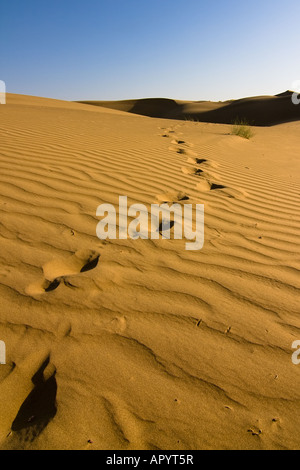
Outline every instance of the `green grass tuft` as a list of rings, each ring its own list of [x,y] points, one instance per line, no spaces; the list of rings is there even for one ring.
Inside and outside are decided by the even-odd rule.
[[[254,134],[249,124],[246,120],[242,120],[236,119],[233,124],[232,133],[234,135],[236,135],[249,140],[251,138],[255,135]]]

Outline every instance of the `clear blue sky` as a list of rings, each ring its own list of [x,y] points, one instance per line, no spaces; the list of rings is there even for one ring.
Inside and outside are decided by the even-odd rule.
[[[73,100],[88,99],[111,100],[148,97],[164,97],[193,100],[222,100],[260,94],[274,94],[292,88],[293,81],[300,80],[300,0],[292,0],[110,0],[2,0],[0,7],[0,78],[6,82],[8,92]]]

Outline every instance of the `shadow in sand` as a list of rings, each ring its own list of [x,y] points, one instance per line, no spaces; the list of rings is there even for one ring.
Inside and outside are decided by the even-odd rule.
[[[35,375],[32,380],[35,386],[34,390],[29,395],[21,407],[12,425],[12,431],[15,433],[19,433],[22,440],[28,441],[32,441],[41,433],[56,414],[57,410],[56,405],[57,385],[54,373],[48,380],[45,380],[43,374],[49,363],[49,358],[47,360]]]
[[[98,255],[95,259],[88,263],[82,268],[80,272],[82,273],[87,272],[96,268],[99,262],[100,255]]]

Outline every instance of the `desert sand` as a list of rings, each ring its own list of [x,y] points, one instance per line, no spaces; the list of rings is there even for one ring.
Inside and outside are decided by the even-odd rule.
[[[0,107],[0,300],[0,339],[7,344],[7,365],[0,365],[0,449],[185,449],[300,449],[299,421],[300,415],[300,366],[293,365],[291,344],[300,338],[299,300],[300,236],[300,121],[287,122],[273,126],[254,128],[254,137],[248,140],[232,135],[230,125],[179,120],[181,114],[165,120],[166,110],[152,118],[129,113],[133,104],[122,110],[25,96],[7,95],[7,105]],[[184,240],[99,240],[96,236],[96,208],[103,203],[118,205],[119,195],[127,195],[130,203],[150,204],[164,201],[205,205],[205,245],[202,251],[189,252],[184,249]],[[273,100],[286,100],[284,96],[271,99],[266,115],[274,115]]]

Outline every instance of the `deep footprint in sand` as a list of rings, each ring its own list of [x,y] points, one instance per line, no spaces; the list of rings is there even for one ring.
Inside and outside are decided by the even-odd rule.
[[[197,189],[200,191],[206,192],[207,191],[222,190],[227,189],[226,186],[214,183],[203,177],[200,181],[201,182],[197,183],[196,188]]]
[[[45,279],[52,281],[61,277],[75,275],[80,273],[89,271],[97,267],[100,256],[100,254],[94,251],[90,250],[83,250],[77,252],[73,255],[68,258],[64,259],[58,259],[51,261],[47,263],[43,266],[43,270]]]
[[[220,190],[227,189],[227,187],[223,185],[212,183],[211,186],[211,190],[215,190],[222,189]]]
[[[206,159],[202,159],[190,157],[187,159],[187,163],[198,165],[201,165],[208,162],[207,161]]]
[[[193,147],[193,144],[190,144],[183,140],[181,140],[176,138],[171,141],[171,145],[178,146],[182,145],[188,147]]]
[[[26,288],[26,293],[29,295],[37,295],[54,291],[58,288],[62,280],[58,278],[53,281],[52,282],[45,279],[41,282],[42,281],[37,281],[37,282],[30,285]]]
[[[194,176],[204,178],[207,180],[218,180],[219,178],[218,176],[212,173],[205,170],[195,168],[187,167],[182,167],[181,170],[184,175]]]
[[[16,366],[4,381],[0,383],[0,392],[1,396],[0,407],[1,422],[0,423],[0,443],[2,443],[7,439],[11,440],[16,437],[18,442],[23,441],[24,445],[29,444],[36,439],[54,417],[56,413],[56,400],[57,386],[55,378],[56,369],[54,365],[50,363],[50,351],[46,351],[34,353],[27,357],[23,362]]]
[[[220,165],[217,163],[212,161],[205,158],[195,158],[189,157],[187,161],[187,163],[198,165],[201,165],[206,168],[219,168]]]
[[[189,196],[185,195],[187,194],[183,192],[170,192],[163,194],[159,195],[156,197],[158,202],[161,204],[162,203],[170,203],[181,202],[189,200]]]
[[[196,189],[202,192],[213,191],[219,191],[224,196],[233,199],[242,199],[246,197],[247,197],[247,193],[240,189],[230,188],[224,185],[220,184],[214,183],[205,178],[202,178],[200,182],[196,185]]]
[[[204,179],[200,179],[202,180],[196,185],[196,189],[202,192],[206,192],[211,190],[211,184],[208,180]]]
[[[171,151],[173,151],[177,153],[177,154],[186,155],[192,157],[197,157],[197,153],[193,152],[193,151],[186,148],[183,148],[175,146],[170,146],[169,149]]]
[[[187,175],[191,175],[195,176],[200,175],[203,173],[203,170],[189,167],[182,167],[181,170],[183,174]]]
[[[26,293],[29,295],[36,295],[51,292],[57,289],[63,281],[68,287],[68,282],[63,278],[67,276],[72,276],[89,271],[96,268],[99,262],[100,254],[95,251],[89,250],[83,250],[77,252],[68,258],[64,259],[58,259],[50,261],[43,266],[44,279],[43,282],[39,281],[30,285],[26,289]]]

